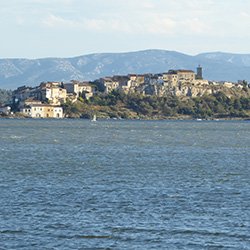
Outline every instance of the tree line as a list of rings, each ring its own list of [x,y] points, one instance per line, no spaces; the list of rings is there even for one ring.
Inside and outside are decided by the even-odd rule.
[[[88,118],[93,112],[100,113],[109,117],[126,118],[134,118],[138,117],[145,118],[160,118],[164,119],[176,117],[204,118],[204,119],[211,118],[246,118],[250,117],[250,97],[227,97],[222,91],[214,94],[190,98],[191,97],[181,98],[176,96],[170,95],[162,97],[152,96],[147,96],[136,93],[126,94],[121,91],[113,91],[108,94],[101,93],[92,97],[88,100],[84,99],[84,96],[80,97],[77,102],[73,103],[68,102],[64,104],[64,110],[68,116],[84,117]]]

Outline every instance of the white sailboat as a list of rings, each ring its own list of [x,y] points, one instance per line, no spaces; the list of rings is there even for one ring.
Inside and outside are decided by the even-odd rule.
[[[96,122],[97,118],[96,120],[96,115],[94,114],[91,120],[92,122]]]

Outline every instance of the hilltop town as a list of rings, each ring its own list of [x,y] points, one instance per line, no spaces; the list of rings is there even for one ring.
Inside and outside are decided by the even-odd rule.
[[[171,98],[175,97],[185,101],[191,98],[203,97],[222,93],[228,98],[249,98],[250,94],[248,84],[244,81],[236,83],[230,82],[216,82],[203,79],[202,72],[202,67],[198,65],[196,72],[187,69],[171,70],[165,73],[153,74],[139,74],[117,75],[98,79],[94,81],[85,81],[57,82],[42,82],[39,86],[33,87],[22,86],[13,91],[12,98],[13,102],[11,106],[13,112],[17,112],[25,117],[40,118],[58,118],[69,117],[66,111],[69,104],[73,104],[80,101],[85,103],[86,109],[89,109],[87,104],[91,104],[98,97],[102,97],[107,96],[114,92],[118,92],[124,95],[139,95],[144,97],[165,98]],[[10,107],[1,107],[0,112],[11,113]],[[93,110],[98,110],[95,106]]]

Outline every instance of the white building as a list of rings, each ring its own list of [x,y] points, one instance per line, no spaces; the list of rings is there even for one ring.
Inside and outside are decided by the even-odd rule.
[[[63,108],[59,106],[50,105],[46,104],[34,104],[29,106],[28,106],[21,109],[21,112],[25,115],[32,118],[62,118],[64,117],[63,112]]]

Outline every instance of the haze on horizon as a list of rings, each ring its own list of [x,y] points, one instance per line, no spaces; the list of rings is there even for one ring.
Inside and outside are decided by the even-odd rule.
[[[65,0],[1,0],[0,5],[0,25],[1,35],[0,58],[33,58],[56,57],[71,57],[93,53],[116,52],[124,52],[151,49],[160,49],[177,51],[191,55],[207,52],[218,51],[249,54],[250,30],[250,0],[180,0],[176,1],[164,0]]]

